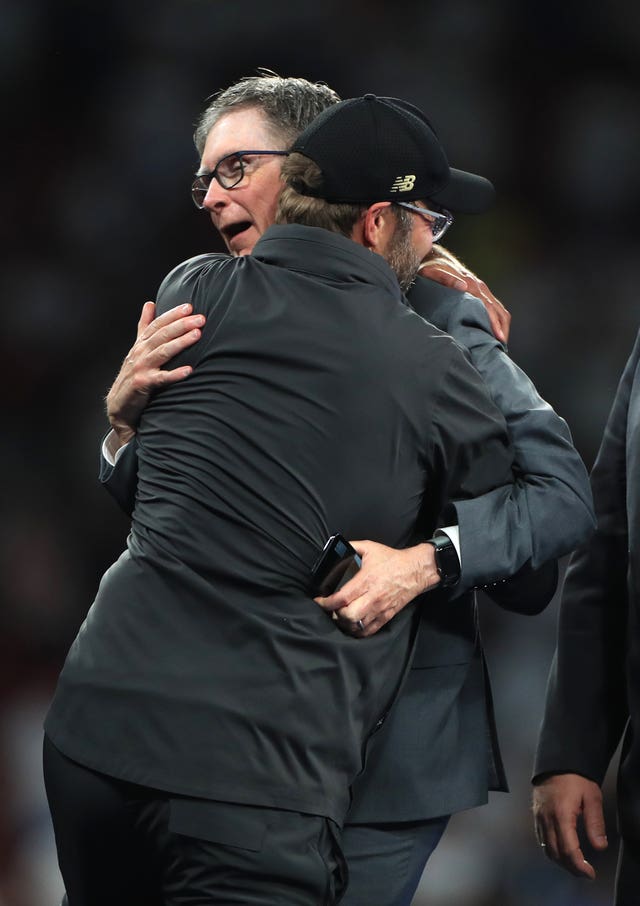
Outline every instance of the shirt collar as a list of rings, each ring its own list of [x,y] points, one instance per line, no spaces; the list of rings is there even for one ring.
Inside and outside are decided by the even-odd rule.
[[[252,256],[263,262],[318,276],[325,279],[336,278],[368,283],[382,287],[391,292],[396,299],[403,302],[403,297],[395,274],[383,257],[340,234],[323,229],[295,224],[270,226],[255,245]]]

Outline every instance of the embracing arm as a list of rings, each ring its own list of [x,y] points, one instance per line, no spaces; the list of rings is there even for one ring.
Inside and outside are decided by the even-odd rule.
[[[482,380],[458,347],[447,338],[442,339],[451,353],[448,361],[440,360],[437,398],[429,409],[431,444],[425,460],[425,471],[430,477],[425,496],[425,511],[420,521],[426,532],[432,531],[444,503],[453,497],[468,499],[496,487],[513,488],[513,452],[510,446],[504,419],[493,403]],[[338,612],[347,629],[362,621],[366,628],[357,633],[366,636],[378,630],[403,607],[418,595],[437,586],[441,580],[434,564],[434,545],[422,542],[401,552],[373,542],[351,541],[363,560],[361,570],[336,593],[317,602],[327,610]]]
[[[188,364],[168,370],[164,366],[174,357],[199,340],[205,319],[202,314],[194,314],[191,303],[179,305],[155,318],[155,304],[149,301],[144,304],[138,324],[136,341],[124,360],[106,399],[107,414],[112,430],[101,446],[100,481],[126,513],[131,514],[134,506],[137,483],[137,457],[135,437],[138,422],[153,392],[161,387],[187,378],[193,369]]]
[[[511,314],[490,290],[486,283],[464,265],[456,256],[439,244],[434,244],[431,250],[419,269],[420,276],[455,290],[468,293],[482,302],[488,315],[492,332],[498,340],[506,344],[509,338]]]
[[[102,440],[99,473],[99,480],[124,512],[130,516],[134,510],[137,485],[137,439],[135,435],[129,442],[118,448],[117,437],[113,431]]]
[[[478,300],[442,287],[434,289],[431,283],[419,278],[408,299],[418,313],[451,335],[468,350],[472,362],[481,375],[494,401],[504,415],[514,451],[517,480],[515,487],[499,488],[481,497],[453,502],[451,516],[459,523],[462,555],[462,588],[488,584],[514,574],[528,563],[530,568],[536,569],[570,551],[587,539],[595,525],[591,493],[586,469],[572,442],[568,426],[539,395],[531,381],[512,361],[492,333],[484,307]]]

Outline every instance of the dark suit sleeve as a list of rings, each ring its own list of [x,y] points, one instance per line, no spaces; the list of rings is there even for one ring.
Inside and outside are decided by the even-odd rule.
[[[514,460],[504,418],[491,399],[479,374],[467,360],[460,349],[453,345],[454,355],[450,366],[441,383],[442,395],[439,401],[436,434],[436,458],[439,459],[443,500],[471,500],[496,488],[506,495],[519,496],[520,487],[513,470]],[[529,562],[525,563],[510,582],[499,582],[488,590],[501,606],[520,613],[535,613],[544,608],[555,592],[558,572],[555,561],[550,561],[534,570]],[[465,589],[463,578],[451,593],[455,598]],[[485,538],[489,531],[484,527],[481,533]],[[463,546],[462,560],[464,566],[465,553]]]
[[[457,293],[420,277],[408,299],[418,313],[451,335],[466,349],[473,364],[482,377],[493,400],[504,416],[513,446],[517,480],[516,487],[499,487],[484,495],[453,502],[451,516],[459,525],[462,556],[462,585],[467,588],[471,585],[487,586],[490,591],[494,582],[524,569],[520,588],[527,588],[523,575],[532,568],[531,578],[540,582],[540,591],[552,581],[553,566],[543,567],[547,562],[571,551],[586,540],[595,527],[592,498],[586,468],[574,447],[567,424],[539,394],[527,375],[512,362],[502,345],[494,338],[483,303],[467,294]]]
[[[508,495],[514,490],[513,453],[503,415],[492,401],[481,378],[458,345],[443,334],[441,351],[446,350],[448,356],[436,356],[431,352],[425,366],[430,372],[430,379],[437,384],[437,392],[431,402],[431,427],[433,440],[428,473],[432,476],[431,491],[426,498],[425,513],[441,514],[437,522],[442,525],[450,524],[450,500],[471,500],[494,489],[499,489]],[[462,553],[463,569],[465,556],[463,547]]]
[[[535,615],[541,612],[552,600],[557,590],[559,577],[558,560],[550,560],[537,568],[532,568],[530,560],[513,575],[507,579],[483,588],[484,592],[497,604],[507,610],[524,615]]]
[[[601,783],[624,730],[628,715],[624,669],[625,662],[628,607],[627,571],[629,539],[627,517],[627,457],[629,405],[640,356],[639,338],[622,377],[591,477],[599,529],[590,542],[572,556],[560,606],[557,647],[549,676],[545,709],[534,766],[534,774],[566,772],[579,773]]]
[[[99,480],[127,515],[132,514],[135,503],[137,484],[137,438],[134,437],[125,447],[114,465],[110,464],[103,455],[101,446]]]

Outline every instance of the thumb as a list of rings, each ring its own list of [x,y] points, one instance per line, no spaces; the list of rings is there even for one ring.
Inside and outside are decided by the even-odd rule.
[[[370,543],[366,540],[353,540],[349,539],[349,542],[351,545],[361,557],[365,554]]]
[[[602,805],[601,796],[595,798],[590,798],[585,801],[584,806],[583,817],[584,825],[589,842],[595,849],[602,850],[606,849],[608,845],[604,815]]]

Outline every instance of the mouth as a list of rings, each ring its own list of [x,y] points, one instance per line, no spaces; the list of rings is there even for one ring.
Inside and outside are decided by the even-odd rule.
[[[231,244],[232,240],[253,226],[252,222],[247,220],[248,221],[240,221],[236,223],[228,224],[221,228],[220,231],[223,237],[228,244]]]

